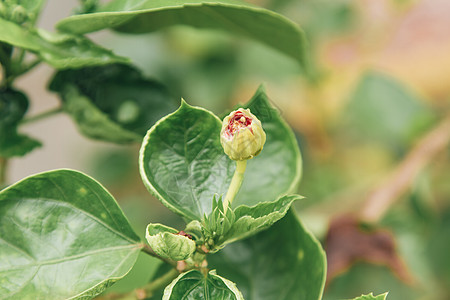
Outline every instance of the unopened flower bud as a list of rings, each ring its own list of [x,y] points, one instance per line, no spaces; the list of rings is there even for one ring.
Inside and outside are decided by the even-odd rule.
[[[18,5],[13,8],[11,15],[11,21],[15,22],[16,24],[20,24],[24,23],[27,19],[28,14],[27,13],[26,9],[22,6]]]
[[[226,154],[233,160],[239,161],[251,159],[252,158],[260,153],[264,145],[266,139],[266,135],[259,120],[251,113],[249,109],[243,109],[241,108],[232,112],[223,120],[220,140]]]
[[[149,224],[147,228],[146,234],[146,238],[150,246],[156,254],[164,258],[168,258],[175,261],[179,261],[188,259],[194,252],[196,248],[195,242],[191,239],[189,234],[184,233],[183,231],[179,232],[175,229],[166,226],[161,224]]]
[[[0,18],[8,19],[8,11],[6,7],[3,3],[4,2],[0,2]]]

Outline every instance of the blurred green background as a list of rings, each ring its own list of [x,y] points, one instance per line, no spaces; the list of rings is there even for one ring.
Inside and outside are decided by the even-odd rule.
[[[102,32],[89,35],[92,39],[117,53],[128,57],[149,77],[161,81],[175,94],[181,96],[191,104],[205,107],[218,114],[238,103],[247,101],[261,83],[265,84],[272,103],[295,131],[303,157],[303,179],[297,192],[307,198],[296,205],[296,209],[305,224],[322,242],[327,251],[327,231],[332,218],[345,214],[359,215],[370,192],[383,185],[390,174],[431,129],[450,114],[450,4],[449,0],[254,0],[250,2],[283,14],[301,26],[309,38],[311,63],[315,70],[314,77],[307,77],[295,61],[263,45],[218,31],[200,30],[184,27],[174,27],[156,33],[133,36],[110,32]],[[403,277],[393,270],[392,260],[375,261],[356,259],[328,278],[324,299],[352,298],[362,293],[390,291],[388,299],[450,299],[450,149],[447,145],[431,156],[405,191],[399,195],[386,213],[372,225],[372,230],[384,229],[391,233],[396,255],[402,263]],[[146,224],[159,222],[181,228],[182,220],[166,209],[146,191],[140,179],[137,164],[138,146],[117,146],[88,140],[80,136],[67,116],[58,116],[26,131],[43,141],[44,147],[23,158],[12,160],[11,177],[15,181],[30,174],[49,169],[68,167],[84,171],[100,181],[115,196],[138,233],[143,237]],[[44,66],[19,81],[19,86],[37,96],[32,101],[31,113],[43,111],[57,101],[43,89],[52,71]],[[158,266],[154,259],[142,256],[136,266],[126,278],[112,287],[113,291],[126,291],[146,284]],[[66,9],[61,10],[59,1],[49,1],[41,21],[43,27],[48,27],[71,12]]]

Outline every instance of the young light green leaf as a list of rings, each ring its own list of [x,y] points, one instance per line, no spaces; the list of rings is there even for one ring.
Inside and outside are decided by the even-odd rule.
[[[224,236],[224,240],[228,243],[242,239],[268,228],[285,216],[293,202],[304,197],[297,195],[286,195],[273,202],[266,202],[260,203],[252,207],[242,205],[236,208],[235,213],[236,220],[228,233]]]
[[[133,265],[141,248],[141,243],[112,196],[97,182],[82,173],[69,170],[57,170],[31,176],[7,188],[0,192],[0,294],[2,299],[87,299],[101,293],[105,288],[126,275]]]
[[[149,130],[143,142],[140,153],[140,171],[145,185],[169,208],[190,220],[194,219],[201,220],[205,214],[209,215],[212,210],[212,199],[215,194],[222,195],[226,193],[235,169],[235,162],[229,159],[223,151],[219,141],[221,125],[221,121],[209,111],[182,103],[181,107],[175,112],[162,119]],[[261,87],[249,104],[250,108],[261,121],[267,136],[266,144],[260,155],[249,161],[243,184],[239,193],[233,203],[234,208],[240,205],[253,206],[262,202],[271,202],[283,195],[293,191],[300,180],[301,166],[300,154],[297,143],[293,134],[278,114],[270,105]]]
[[[357,297],[350,300],[385,300],[387,296],[388,293],[381,294],[377,296],[373,296],[373,293],[371,293],[367,295],[362,295],[359,297]]]
[[[206,234],[205,239],[208,240],[212,239],[214,243],[211,251],[216,251],[223,247],[227,244],[248,237],[268,228],[285,216],[290,207],[293,202],[302,198],[304,198],[298,195],[290,195],[281,197],[273,202],[266,202],[260,203],[255,206],[251,207],[243,205],[239,206],[233,213],[233,221],[227,230],[221,233],[221,228],[225,227],[223,215],[230,214],[230,208],[227,212],[216,217],[220,220],[215,222],[218,228],[213,230],[205,230]],[[209,232],[218,233],[213,236],[208,236]]]
[[[235,282],[247,300],[317,300],[321,299],[326,277],[326,263],[325,254],[319,242],[302,226],[294,212],[290,211],[286,216],[267,230],[247,239],[229,245],[217,253],[208,257],[209,267],[217,268],[218,272]]]
[[[26,136],[18,133],[17,127],[28,109],[28,98],[22,93],[12,89],[7,89],[0,92],[0,157],[4,157],[7,158],[17,156],[22,156],[41,145],[40,142]]]
[[[209,299],[234,300],[242,300],[244,299],[234,283],[216,274],[214,270],[206,274],[202,274],[199,270],[192,270],[181,274],[169,285],[168,285],[164,291],[163,300],[186,300]]]
[[[189,25],[197,28],[218,29],[254,39],[291,57],[303,64],[305,60],[305,36],[299,26],[285,17],[274,12],[237,0],[223,0],[219,1],[203,0],[146,0],[142,1],[134,0],[123,1],[115,0],[98,9],[96,13],[72,16],[62,20],[56,25],[59,30],[80,34],[91,32],[107,28],[112,28],[125,32],[137,33],[150,32],[173,25]]]
[[[58,92],[62,98],[64,110],[71,115],[82,133],[89,137],[117,143],[124,143],[141,141],[149,127],[162,117],[176,109],[175,99],[163,85],[155,81],[147,79],[134,67],[121,64],[111,64],[111,65],[59,71],[54,77],[50,85],[51,89]]]
[[[37,31],[24,28],[12,22],[0,18],[0,41],[4,42],[11,45],[28,50],[37,54],[41,59],[57,69],[73,68],[77,68],[94,65],[103,65],[118,62],[127,63],[128,59],[115,55],[110,51],[99,46],[84,37],[58,33],[51,33],[44,30]]]
[[[152,223],[147,226],[146,234],[146,238],[150,246],[155,252],[155,253],[164,258],[168,258],[175,261],[179,261],[188,259],[194,252],[196,248],[195,242],[187,236],[178,233],[176,229],[160,224],[152,224]]]

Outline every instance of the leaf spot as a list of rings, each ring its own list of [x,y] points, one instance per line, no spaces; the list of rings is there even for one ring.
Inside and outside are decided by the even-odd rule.
[[[304,257],[304,253],[303,249],[300,249],[298,252],[297,256],[298,260],[298,261],[302,261]]]

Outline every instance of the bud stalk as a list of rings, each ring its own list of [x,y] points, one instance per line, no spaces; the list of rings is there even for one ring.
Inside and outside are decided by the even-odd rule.
[[[251,159],[260,153],[264,145],[266,139],[266,135],[258,118],[250,112],[250,109],[239,108],[239,109],[232,112],[223,119],[221,132],[220,135],[220,141],[225,152],[232,160],[236,161],[236,169],[229,188],[223,202],[224,213],[225,212],[234,199],[240,188],[243,180],[247,162],[248,159]]]
[[[224,208],[224,212],[226,212],[227,208],[231,204],[239,190],[242,184],[244,177],[245,169],[246,171],[247,160],[244,160],[240,161],[236,161],[236,169],[231,182],[223,203]]]

